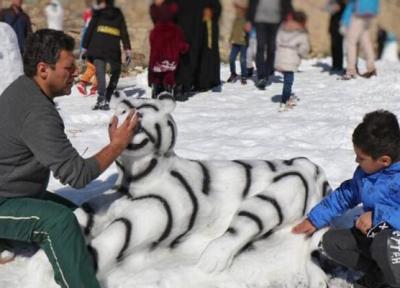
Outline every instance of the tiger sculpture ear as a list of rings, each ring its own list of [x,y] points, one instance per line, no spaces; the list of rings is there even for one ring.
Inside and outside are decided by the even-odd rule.
[[[157,97],[157,99],[161,101],[162,105],[161,104],[162,112],[168,114],[172,112],[175,109],[176,105],[175,99],[171,93],[167,92],[161,92]]]
[[[128,96],[123,92],[125,91],[117,90],[112,94],[109,105],[112,110],[116,110],[118,106],[122,101],[122,100],[127,99],[128,101]]]

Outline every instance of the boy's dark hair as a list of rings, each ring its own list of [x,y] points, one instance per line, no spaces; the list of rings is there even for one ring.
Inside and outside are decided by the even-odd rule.
[[[397,118],[393,113],[383,110],[378,110],[366,114],[363,119],[363,120],[355,129],[352,136],[353,144],[364,153],[370,156],[375,160],[384,155],[390,156],[392,161],[395,162],[399,160],[400,148],[400,130]]]
[[[41,29],[30,35],[27,40],[26,45],[24,52],[23,58],[24,72],[27,77],[32,77],[36,75],[37,64],[40,62],[44,62],[48,64],[56,64],[59,58],[61,50],[73,51],[75,43],[73,38],[63,32],[50,29]]]
[[[307,15],[302,11],[293,11],[292,14],[292,19],[296,22],[301,23],[299,24],[305,25],[307,21]]]

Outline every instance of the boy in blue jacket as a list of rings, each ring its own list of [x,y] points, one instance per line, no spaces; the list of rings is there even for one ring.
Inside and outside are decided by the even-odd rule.
[[[322,247],[327,256],[333,260],[349,268],[363,272],[364,276],[355,283],[354,287],[369,287],[373,288],[394,287],[400,287],[400,136],[400,129],[396,116],[388,111],[378,110],[365,115],[364,119],[356,128],[353,133],[352,139],[356,156],[356,161],[359,165],[354,173],[353,178],[344,182],[333,192],[312,209],[305,220],[293,228],[293,232],[297,234],[303,233],[310,234],[321,228],[329,225],[333,219],[359,204],[363,204],[363,213],[355,221],[354,226],[350,229],[331,229],[323,236]]]

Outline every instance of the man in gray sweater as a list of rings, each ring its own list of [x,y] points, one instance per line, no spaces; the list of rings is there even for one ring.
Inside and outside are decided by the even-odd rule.
[[[75,205],[66,199],[46,191],[51,171],[56,179],[77,188],[83,187],[101,174],[118,156],[132,140],[138,121],[135,111],[131,112],[125,121],[119,127],[115,116],[109,127],[110,143],[95,155],[84,160],[72,146],[64,131],[64,124],[52,100],[58,96],[70,94],[74,79],[77,75],[77,69],[72,52],[74,48],[74,39],[60,31],[42,29],[31,35],[28,39],[24,56],[24,75],[15,80],[0,96],[0,239],[16,240],[38,244],[45,252],[53,267],[55,280],[61,287],[82,288],[96,288],[100,287],[96,278],[93,264],[78,223],[73,213]]]

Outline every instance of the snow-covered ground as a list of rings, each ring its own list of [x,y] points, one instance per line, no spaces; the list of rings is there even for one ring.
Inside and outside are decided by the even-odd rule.
[[[286,112],[278,112],[282,83],[282,79],[278,73],[274,79],[274,83],[264,91],[257,90],[250,79],[245,87],[238,82],[233,84],[224,83],[221,92],[209,92],[197,94],[186,102],[179,102],[173,114],[178,128],[178,135],[175,151],[180,156],[195,159],[281,159],[305,156],[324,168],[332,188],[351,177],[356,166],[351,140],[352,131],[366,113],[378,109],[387,109],[400,116],[400,62],[378,62],[378,76],[371,79],[358,78],[351,81],[338,81],[336,76],[329,75],[329,59],[313,59],[304,62],[295,76],[294,94],[301,99],[293,110]],[[74,88],[72,95],[55,99],[65,122],[66,132],[76,149],[85,156],[92,156],[108,142],[107,128],[112,112],[90,111],[96,98],[79,96]],[[49,267],[37,267],[37,262],[21,256],[9,264],[0,266],[0,287],[18,287],[47,288],[54,287],[50,278],[47,287],[37,286],[39,282],[43,284],[43,277],[52,277],[43,271]],[[49,189],[80,203],[112,187],[116,178],[116,167],[115,164],[83,190],[76,190],[62,185],[53,178],[50,182]],[[125,78],[120,80],[120,88],[128,87],[140,94],[149,95],[145,73],[135,78]],[[120,273],[120,282],[115,274],[109,287],[135,287],[129,280],[129,275]],[[231,279],[208,287],[243,287],[230,283]],[[337,279],[332,281],[330,287],[350,287],[343,281]],[[188,282],[193,277],[201,277],[197,275],[183,275],[185,271],[175,270],[177,276],[186,277]],[[222,66],[222,79],[227,79],[229,75],[228,66]],[[139,287],[174,287],[171,279],[170,286],[153,286],[144,284]],[[163,276],[150,274],[147,278]],[[168,275],[172,280],[174,275]]]

